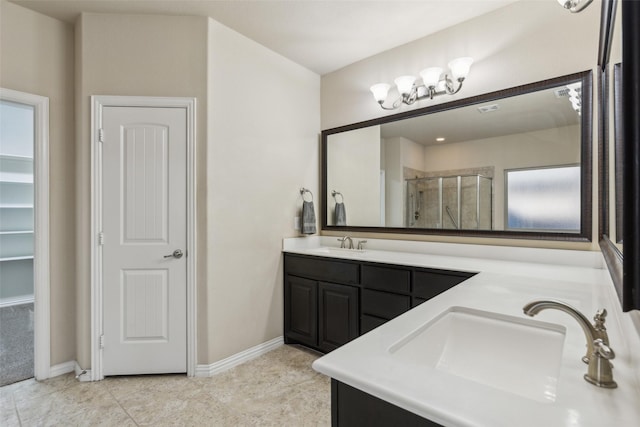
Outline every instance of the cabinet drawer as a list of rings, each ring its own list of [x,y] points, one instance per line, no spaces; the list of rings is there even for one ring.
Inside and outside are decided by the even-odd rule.
[[[393,292],[401,292],[410,293],[410,270],[404,269],[384,267],[383,266],[363,265],[361,275],[361,282],[363,287],[368,288],[388,291]]]
[[[420,298],[429,299],[451,288],[474,275],[470,273],[446,272],[442,272],[434,270],[418,270],[414,272],[413,295]]]
[[[285,273],[311,278],[324,281],[347,284],[359,284],[359,265],[354,263],[330,260],[321,258],[301,257],[289,255],[285,255]]]
[[[387,319],[382,319],[377,317],[366,315],[361,315],[360,333],[361,335],[366,333],[370,331],[387,322]]]
[[[362,289],[361,298],[361,311],[363,314],[367,314],[379,317],[385,319],[391,319],[401,314],[410,309],[410,297],[408,296],[394,294],[366,289]]]

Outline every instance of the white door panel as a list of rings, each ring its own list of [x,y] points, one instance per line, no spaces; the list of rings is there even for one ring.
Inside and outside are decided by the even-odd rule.
[[[104,107],[103,112],[103,272],[104,334],[103,373],[109,375],[186,372],[186,259],[169,256],[176,250],[186,251],[186,113],[182,108]]]

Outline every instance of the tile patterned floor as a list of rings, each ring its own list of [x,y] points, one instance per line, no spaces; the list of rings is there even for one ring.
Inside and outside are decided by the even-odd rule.
[[[168,375],[125,377],[111,377],[99,382],[78,382],[71,373],[40,382],[29,380],[0,388],[0,426],[235,426],[330,426],[330,379],[312,370],[311,363],[320,355],[300,347],[284,345],[260,357],[210,378],[189,378],[183,375]]]

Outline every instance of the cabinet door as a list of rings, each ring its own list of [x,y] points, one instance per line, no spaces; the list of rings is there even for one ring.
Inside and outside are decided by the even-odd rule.
[[[358,288],[349,286],[320,282],[318,286],[319,302],[319,348],[324,351],[331,351],[355,338],[359,335],[358,292]]]
[[[318,317],[318,307],[317,282],[312,280],[287,275],[285,281],[285,339],[292,340],[313,347],[317,347],[318,329],[317,321]]]

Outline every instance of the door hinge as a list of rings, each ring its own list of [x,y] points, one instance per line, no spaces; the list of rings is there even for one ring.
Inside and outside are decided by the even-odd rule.
[[[98,128],[98,141],[102,143],[104,142],[104,129],[100,128],[99,130]]]
[[[100,349],[104,349],[104,335],[101,335],[99,338],[99,347]]]
[[[102,232],[98,233],[98,245],[100,245],[100,246],[104,245],[104,234],[105,233]]]

